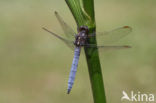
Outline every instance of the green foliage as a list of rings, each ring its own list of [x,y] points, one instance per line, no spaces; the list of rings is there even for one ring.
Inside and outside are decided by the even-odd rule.
[[[93,1],[91,0],[85,0],[87,1],[83,0],[66,0],[66,2],[68,5],[76,21],[78,27],[84,25],[88,26],[90,28],[95,28],[95,27],[94,12],[92,6],[93,8],[92,4],[93,6]],[[91,12],[92,10],[93,12]]]

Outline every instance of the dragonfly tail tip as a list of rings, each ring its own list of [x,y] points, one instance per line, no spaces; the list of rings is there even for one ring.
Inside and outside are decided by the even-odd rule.
[[[68,88],[67,93],[68,94],[70,94],[70,90]]]

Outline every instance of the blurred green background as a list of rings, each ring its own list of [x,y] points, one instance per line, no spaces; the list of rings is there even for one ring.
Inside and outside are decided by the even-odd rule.
[[[63,43],[59,40],[53,37],[41,29],[44,26],[61,35],[63,32],[58,23],[53,13],[56,9],[64,18],[73,28],[76,32],[76,24],[64,0],[0,0],[0,103],[93,103],[89,78],[85,57],[82,52],[79,64],[76,80],[70,95],[66,94],[68,78],[73,56],[73,52]],[[121,40],[121,43],[130,44],[133,48],[125,50],[112,51],[103,53],[100,52],[100,56],[106,93],[108,103],[121,103],[122,91],[124,90],[128,93],[132,91],[144,93],[152,93],[156,95],[156,46],[156,0],[95,0],[95,10],[97,29],[99,31],[105,31],[126,25],[133,27],[133,32],[125,38]],[[124,103],[129,103],[125,101]]]

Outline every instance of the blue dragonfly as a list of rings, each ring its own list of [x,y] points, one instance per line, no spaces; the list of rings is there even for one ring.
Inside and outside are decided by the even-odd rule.
[[[103,50],[110,49],[119,49],[130,48],[130,46],[124,45],[119,46],[105,45],[103,44],[110,42],[112,43],[120,39],[128,34],[132,31],[132,28],[128,26],[124,26],[113,30],[108,32],[101,33],[97,33],[100,37],[100,41],[98,41],[98,46],[94,44],[89,44],[87,43],[87,39],[88,39],[95,36],[95,34],[91,35],[87,35],[89,34],[89,30],[87,26],[84,26],[78,27],[77,31],[78,33],[76,34],[73,30],[62,18],[55,10],[55,15],[61,26],[67,38],[64,38],[58,35],[43,27],[43,29],[51,34],[62,41],[69,47],[73,50],[74,50],[74,56],[73,60],[69,77],[68,84],[67,94],[69,94],[71,90],[74,83],[75,78],[77,70],[78,64],[79,59],[80,55],[81,48],[85,46],[86,47],[92,48],[105,49]]]

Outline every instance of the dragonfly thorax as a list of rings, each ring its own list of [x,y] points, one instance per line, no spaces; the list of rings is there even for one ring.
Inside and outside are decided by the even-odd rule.
[[[88,33],[88,27],[84,26],[80,26],[82,27],[78,28],[78,34],[76,35],[74,44],[77,46],[84,46],[86,44]]]

